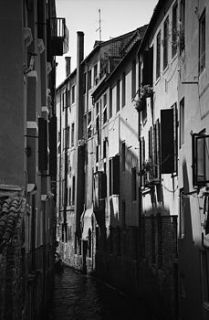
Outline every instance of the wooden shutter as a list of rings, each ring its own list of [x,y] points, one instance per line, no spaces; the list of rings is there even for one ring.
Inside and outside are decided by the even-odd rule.
[[[145,143],[144,138],[143,136],[140,140],[140,170],[141,174],[140,176],[141,182],[141,186],[142,188],[145,187],[145,175],[144,171],[145,159]]]
[[[116,156],[109,160],[109,190],[110,195],[115,194],[119,194],[120,190],[120,157],[121,156],[117,155]]]
[[[113,164],[112,162],[113,168],[113,194],[119,194],[120,192],[120,157],[121,156],[117,155],[113,158]]]
[[[155,162],[156,166],[156,178],[159,179],[160,179],[160,125],[159,118],[156,122],[156,164]]]
[[[56,176],[57,160],[57,120],[56,116],[54,116],[50,119],[49,126],[49,145],[50,153],[49,157],[50,175],[52,176]]]
[[[39,153],[39,171],[42,171],[47,170],[48,166],[48,161],[47,142],[47,120],[44,119],[44,118],[40,118],[38,119],[39,137],[39,145],[38,149]]]
[[[143,74],[142,85],[148,85],[152,86],[153,84],[153,47],[152,47],[148,50],[144,51],[143,60]]]
[[[175,172],[174,171],[174,118],[173,109],[164,109],[166,110],[161,110],[161,173],[166,174]]]

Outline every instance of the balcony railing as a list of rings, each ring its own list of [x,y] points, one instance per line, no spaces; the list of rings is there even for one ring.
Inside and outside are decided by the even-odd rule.
[[[68,52],[68,51],[69,32],[66,26],[65,18],[51,18],[48,23],[48,44],[49,52],[51,56],[61,56],[66,53]]]

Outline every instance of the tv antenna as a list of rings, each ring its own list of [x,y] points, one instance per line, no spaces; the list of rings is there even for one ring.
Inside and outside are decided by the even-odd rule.
[[[99,41],[101,41],[101,33],[102,29],[101,24],[101,9],[98,9],[99,17],[99,27],[95,30],[98,31],[99,31]]]

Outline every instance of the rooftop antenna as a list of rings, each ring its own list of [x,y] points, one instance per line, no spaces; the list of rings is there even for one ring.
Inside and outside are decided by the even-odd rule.
[[[101,9],[98,9],[99,17],[99,27],[95,30],[98,31],[99,31],[99,41],[101,41],[101,28],[102,30],[101,25]]]

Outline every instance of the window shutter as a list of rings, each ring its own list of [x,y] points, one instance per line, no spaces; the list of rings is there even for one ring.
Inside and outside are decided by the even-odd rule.
[[[144,51],[143,60],[143,74],[142,85],[148,85],[152,86],[153,84],[153,47],[152,47],[148,50]]]
[[[175,104],[173,108],[174,118],[174,125],[173,123],[174,129],[174,172],[178,173],[178,116],[177,105]]]
[[[119,194],[120,190],[120,157],[121,156],[117,155],[116,156],[109,160],[109,185],[110,195],[115,194]]]
[[[47,142],[47,120],[44,119],[44,118],[40,118],[38,119],[39,137],[39,148],[38,146],[39,154],[39,171],[42,171],[47,170],[48,166],[48,161]]]
[[[109,195],[112,195],[112,159],[109,159]]]
[[[175,172],[174,171],[174,116],[173,109],[164,109],[166,110],[161,110],[161,173],[166,174]]]
[[[120,157],[121,156],[117,155],[113,158],[113,194],[119,194],[120,192]]]
[[[159,179],[160,179],[160,125],[159,118],[156,122],[156,178]]]
[[[50,153],[49,157],[50,175],[52,176],[56,176],[57,158],[57,154],[56,150],[57,146],[57,119],[54,115],[50,120],[49,125],[49,145]]]
[[[157,172],[157,124],[155,123],[153,127],[153,179],[156,179],[158,177]]]
[[[145,188],[145,175],[144,171],[145,159],[145,143],[144,138],[143,136],[140,140],[140,168],[141,176],[140,174],[141,180],[141,187]]]

